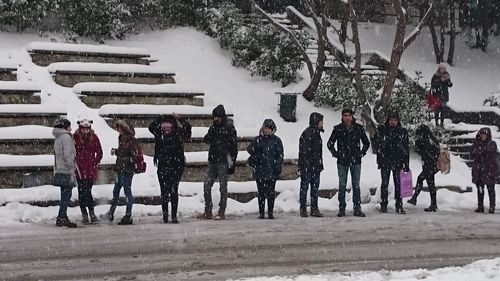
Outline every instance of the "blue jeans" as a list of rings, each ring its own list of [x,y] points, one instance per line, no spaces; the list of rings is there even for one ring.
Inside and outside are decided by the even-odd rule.
[[[381,170],[381,181],[382,179],[381,188],[381,207],[387,207],[388,203],[388,188],[391,171],[393,175],[393,180],[395,191],[394,197],[396,201],[396,207],[402,207],[401,191],[400,186],[400,174],[401,170],[396,168],[382,167]]]
[[[67,209],[72,195],[72,191],[73,187],[71,186],[61,186],[60,188],[61,198],[59,203],[59,207],[58,218],[63,218],[67,217]]]
[[[361,164],[345,165],[337,164],[338,169],[339,183],[339,193],[338,197],[339,205],[339,209],[345,210],[346,204],[345,198],[348,174],[349,170],[351,171],[351,177],[353,196],[353,206],[355,210],[361,208],[360,187],[359,183],[360,185]]]
[[[312,209],[318,208],[319,185],[320,183],[320,171],[313,171],[305,170],[301,172],[301,178],[299,199],[300,203],[300,208],[305,209],[306,205],[307,192],[310,185],[311,208]]]
[[[126,211],[125,215],[131,216],[132,208],[134,202],[134,198],[133,198],[131,189],[133,174],[118,174],[116,178],[116,182],[113,189],[113,198],[111,206],[109,212],[110,215],[114,215],[114,213],[118,204],[120,192],[121,188],[123,187],[126,198],[127,198]]]

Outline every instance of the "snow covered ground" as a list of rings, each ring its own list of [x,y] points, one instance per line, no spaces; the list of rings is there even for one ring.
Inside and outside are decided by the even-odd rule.
[[[472,263],[463,267],[447,267],[434,270],[420,269],[400,271],[359,272],[347,272],[327,274],[317,275],[306,275],[291,277],[260,277],[244,279],[235,279],[239,281],[418,281],[416,280],[429,281],[449,280],[458,281],[468,281],[472,280],[477,281],[500,280],[500,259],[493,259],[491,260],[483,260]]]

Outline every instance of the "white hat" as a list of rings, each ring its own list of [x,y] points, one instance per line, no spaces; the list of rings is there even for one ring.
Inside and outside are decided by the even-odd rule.
[[[93,122],[92,120],[88,119],[83,119],[79,121],[77,121],[77,123],[79,126],[79,128],[91,128],[91,126]]]

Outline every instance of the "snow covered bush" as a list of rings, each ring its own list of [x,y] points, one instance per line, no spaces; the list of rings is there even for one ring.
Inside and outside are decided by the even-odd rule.
[[[15,27],[16,31],[20,32],[28,28],[37,28],[43,18],[54,8],[55,4],[53,0],[0,0],[0,28],[4,29],[8,26]]]
[[[494,92],[483,101],[483,105],[486,106],[491,106],[500,107],[500,92]]]
[[[200,23],[203,28],[211,35],[217,38],[222,48],[227,49],[231,52],[233,64],[250,70],[252,75],[268,76],[274,81],[279,81],[285,86],[297,80],[297,72],[302,66],[301,53],[291,39],[287,36],[283,34],[276,28],[259,20],[246,21],[233,4],[227,3],[223,3],[216,8],[210,8],[203,11],[203,19]],[[302,33],[297,35],[305,46],[307,41],[305,36]]]
[[[111,37],[120,39],[124,37],[127,30],[126,26],[123,22],[124,18],[131,15],[125,5],[118,0],[81,0],[77,1],[71,0],[61,0],[60,10],[64,19],[64,27],[65,31],[74,33],[80,36],[88,36],[98,40]]]

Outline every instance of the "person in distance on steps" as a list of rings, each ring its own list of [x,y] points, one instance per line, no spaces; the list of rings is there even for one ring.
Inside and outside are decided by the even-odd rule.
[[[300,200],[300,217],[308,217],[306,204],[307,192],[310,186],[311,209],[310,214],[314,217],[323,217],[323,214],[319,210],[318,203],[320,179],[320,175],[324,168],[322,157],[322,151],[323,145],[322,143],[321,132],[324,132],[323,125],[323,115],[314,111],[310,116],[309,121],[309,125],[302,133],[299,140],[299,155],[298,166],[301,180],[300,183],[300,192],[299,196]]]
[[[100,141],[91,126],[93,121],[88,119],[82,119],[84,120],[77,121],[78,127],[73,136],[76,150],[76,162],[78,170],[77,174],[77,178],[79,199],[79,203],[82,215],[82,224],[96,223],[99,221],[94,212],[94,199],[92,195],[92,189],[94,181],[97,179],[97,167],[103,157],[103,153]],[[89,219],[89,213],[90,215],[90,222]]]
[[[227,184],[229,176],[235,172],[235,166],[238,152],[237,139],[237,133],[232,121],[227,116],[223,105],[219,105],[212,111],[213,122],[204,138],[205,143],[209,144],[208,166],[207,173],[204,184],[204,189],[205,209],[204,213],[198,216],[199,219],[225,219],[225,213],[227,202]],[[212,200],[211,191],[216,179],[219,179],[221,197],[220,200],[218,213],[214,218],[212,212]]]
[[[361,168],[361,160],[366,154],[369,148],[370,143],[363,126],[357,123],[354,117],[354,112],[350,109],[344,109],[342,112],[342,122],[335,126],[329,139],[327,145],[333,157],[337,158],[337,164],[339,180],[339,193],[338,197],[339,203],[339,211],[337,216],[341,217],[345,216],[345,211],[346,203],[345,198],[348,173],[350,169],[351,175],[353,194],[353,198],[354,216],[365,217],[361,209],[360,184]],[[362,142],[363,148],[359,147]]]
[[[259,136],[255,137],[251,144],[248,146],[247,151],[250,155],[248,162],[249,166],[252,167],[256,180],[258,191],[259,219],[264,219],[265,209],[265,204],[266,198],[268,205],[268,219],[274,219],[273,208],[274,210],[275,190],[276,182],[282,172],[283,158],[283,147],[281,139],[275,135],[277,129],[276,125],[272,119],[266,119],[260,129]]]
[[[437,72],[433,76],[431,80],[431,90],[432,94],[438,97],[441,102],[441,106],[439,110],[435,111],[435,123],[436,127],[441,126],[439,127],[444,127],[444,117],[443,112],[446,108],[446,104],[449,100],[449,88],[453,86],[453,84],[450,79],[450,74],[447,72],[445,64],[439,64]]]
[[[427,212],[437,212],[437,201],[436,196],[437,194],[435,182],[435,175],[438,171],[436,163],[439,155],[439,142],[427,125],[420,125],[416,131],[416,142],[415,140],[416,152],[421,156],[422,166],[422,172],[417,176],[417,181],[413,195],[407,202],[408,204],[416,205],[418,196],[422,189],[424,180],[426,179],[429,190],[431,201],[430,206],[423,210]]]
[[[472,180],[475,185],[476,183],[477,190],[478,206],[475,212],[482,213],[484,212],[483,200],[484,202],[485,185],[487,188],[490,202],[489,207],[489,213],[493,214],[495,211],[496,200],[495,202],[495,185],[498,174],[497,159],[496,161],[497,153],[497,144],[492,138],[491,132],[490,128],[485,127],[480,129],[476,136],[476,139],[471,149],[471,156],[473,160],[472,175]]]
[[[60,117],[55,120],[52,133],[55,138],[54,143],[55,160],[54,171],[54,185],[59,186],[60,187],[61,197],[59,203],[59,209],[58,216],[56,220],[56,226],[60,227],[64,226],[72,228],[77,227],[76,223],[71,222],[67,216],[67,210],[72,194],[72,190],[75,185],[76,156],[75,145],[71,132],[71,122],[67,119],[63,117]]]
[[[155,137],[154,165],[158,168],[157,173],[160,186],[162,208],[163,222],[168,224],[168,202],[171,201],[171,223],[178,223],[177,215],[178,203],[179,199],[178,192],[179,184],[185,168],[185,159],[183,141],[189,141],[191,137],[191,125],[186,119],[174,113],[175,114],[161,116],[155,119],[149,126],[149,130]]]

